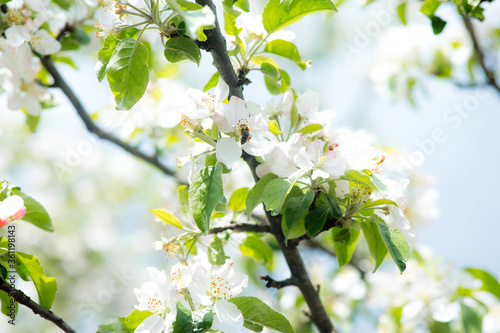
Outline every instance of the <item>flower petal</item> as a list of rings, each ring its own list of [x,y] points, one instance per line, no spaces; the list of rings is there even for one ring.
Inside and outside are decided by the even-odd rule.
[[[216,154],[217,160],[223,163],[228,167],[230,167],[237,161],[238,161],[241,156],[242,151],[240,145],[231,138],[222,138],[217,142],[216,147]]]

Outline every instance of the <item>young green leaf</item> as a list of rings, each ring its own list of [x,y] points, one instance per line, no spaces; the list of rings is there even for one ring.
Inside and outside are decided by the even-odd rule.
[[[152,313],[148,311],[143,311],[135,309],[130,313],[130,314],[125,317],[118,317],[121,322],[126,329],[131,331],[132,332],[148,317],[152,315]]]
[[[342,178],[363,186],[368,187],[372,189],[376,189],[377,188],[375,184],[374,184],[369,176],[362,173],[356,170],[350,169],[351,170],[346,170],[345,174]]]
[[[333,217],[335,218],[339,218],[342,216],[342,212],[339,205],[332,199],[330,195],[325,193],[324,195],[326,196],[329,207],[330,207],[330,211]]]
[[[377,222],[381,238],[384,242],[393,260],[396,264],[401,273],[407,268],[405,262],[409,260],[410,252],[409,246],[404,237],[398,229],[394,229],[392,230],[388,228],[387,224],[380,219],[379,218]]]
[[[375,261],[375,266],[373,272],[374,273],[378,268],[383,261],[387,253],[387,248],[382,238],[381,238],[377,223],[367,220],[369,221],[362,222],[361,225],[362,230],[368,245],[369,252]]]
[[[211,9],[207,6],[204,6],[203,8],[195,10],[183,10],[179,5],[176,0],[166,0],[167,3],[172,10],[178,14],[182,16],[186,25],[188,35],[193,39],[202,41],[206,40],[206,36],[203,32],[204,29],[210,29],[215,27],[215,16]]]
[[[114,35],[114,34],[110,33],[105,39],[101,48],[98,52],[98,57],[95,69],[98,80],[100,82],[103,80],[106,74],[106,69],[109,62],[113,54],[118,43],[118,41]]]
[[[484,310],[480,308],[480,305],[473,307],[467,305],[463,302],[460,302],[461,311],[462,315],[463,331],[465,333],[482,333],[482,324],[483,320]]]
[[[175,38],[172,38],[167,41],[165,45],[164,54],[166,58],[169,62],[174,63],[184,60],[189,60],[195,63],[199,66],[201,59],[201,53],[199,48],[194,41],[189,38],[183,37],[179,37]]]
[[[162,209],[150,209],[151,212],[158,218],[163,222],[166,224],[169,224],[181,229],[183,229],[182,223],[171,213]]]
[[[288,229],[292,229],[295,224],[308,212],[309,208],[312,203],[314,199],[314,192],[310,191],[306,194],[301,196],[295,197],[290,199],[285,210],[286,224]]]
[[[281,84],[281,75],[278,69],[273,65],[267,62],[265,62],[261,64],[261,66],[260,71],[267,77],[274,81],[276,85],[280,86]]]
[[[183,306],[180,302],[177,302],[177,313],[173,333],[198,332],[202,333],[208,331],[212,325],[213,321],[213,314],[212,309],[208,308],[204,308],[196,311],[192,311]]]
[[[286,198],[286,197],[293,187],[296,181],[291,181],[285,177],[281,177],[283,178],[278,178],[271,181],[267,184],[263,192],[263,200],[266,210],[271,211],[273,216],[278,215],[281,211],[282,206]]]
[[[269,182],[277,178],[277,176],[271,173],[270,173],[263,176],[252,188],[248,193],[246,199],[246,209],[247,219],[250,220],[252,213],[256,206],[262,202],[264,189]]]
[[[302,61],[301,57],[297,48],[292,42],[279,39],[275,39],[277,40],[273,40],[266,44],[264,51],[270,53],[281,56],[288,59],[292,61],[299,66],[300,69],[305,70],[307,67],[306,63]]]
[[[288,320],[281,314],[275,311],[257,297],[249,297],[242,296],[229,299],[230,302],[236,305],[243,315],[244,321],[244,327],[257,332],[263,331],[263,327],[282,333],[294,333],[293,329]]]
[[[500,284],[498,280],[494,276],[487,272],[483,270],[476,268],[467,268],[463,270],[469,273],[482,282],[482,287],[481,285],[480,290],[486,291],[490,293],[496,297],[500,300]]]
[[[188,195],[189,191],[187,185],[183,185],[178,187],[177,192],[177,196],[178,200],[181,210],[182,214],[186,217],[190,216],[189,201]]]
[[[189,189],[189,206],[194,219],[197,225],[205,234],[209,231],[210,219],[212,212],[223,196],[222,179],[222,166],[219,162],[216,166],[210,166],[199,170],[195,176]]]
[[[339,267],[341,267],[348,263],[351,259],[358,240],[360,235],[360,228],[359,223],[353,223],[349,226],[345,226],[341,228],[337,227],[332,228],[333,246],[338,259]]]
[[[18,310],[18,303],[10,296],[5,291],[1,290],[0,291],[1,311],[3,314],[7,316],[16,315]]]
[[[228,203],[228,208],[236,212],[245,209],[245,204],[247,196],[250,190],[246,187],[235,190],[233,193],[232,193]]]
[[[41,306],[47,309],[50,309],[53,303],[57,290],[57,286],[56,279],[52,277],[50,279],[44,275],[42,267],[37,257],[21,252],[16,252],[16,266],[21,266],[22,269],[25,269],[31,278],[36,289],[38,293],[39,303]]]
[[[310,124],[305,126],[300,130],[297,132],[304,134],[308,134],[313,133],[322,129],[323,128],[322,125],[318,124]]]
[[[305,218],[305,227],[309,236],[313,237],[322,230],[327,218],[330,213],[330,210],[328,206],[320,206],[316,207],[307,214]]]
[[[212,88],[216,87],[219,81],[219,72],[215,72],[204,87],[203,90],[205,92]]]
[[[380,206],[389,205],[393,205],[397,207],[398,206],[397,203],[391,200],[387,199],[381,199],[371,202],[369,202],[362,207],[363,210],[366,209]]]
[[[265,83],[266,87],[270,93],[274,95],[278,95],[285,92],[289,88],[290,84],[290,78],[287,72],[281,69],[277,69],[281,77],[281,79],[279,82],[275,81],[272,77],[265,75],[264,78]]]
[[[210,264],[215,265],[222,265],[226,262],[224,261],[230,257],[226,256],[224,250],[222,241],[219,237],[215,236],[214,236],[210,242],[209,246],[207,249],[207,254]]]
[[[262,14],[264,27],[269,34],[283,28],[288,25],[293,23],[299,20],[306,15],[322,11],[330,10],[337,11],[337,9],[331,0],[289,0],[285,1],[279,0],[270,0],[265,6]]]
[[[54,230],[51,219],[44,207],[39,203],[31,197],[25,194],[21,191],[17,189],[13,189],[11,194],[20,196],[24,200],[24,204],[26,208],[26,213],[22,220],[29,222],[38,227],[44,230],[53,232]]]
[[[272,250],[267,243],[262,240],[258,237],[252,235],[248,235],[245,239],[239,246],[240,251],[243,255],[248,256],[254,258],[257,263],[268,266],[272,266],[273,260],[273,254]]]
[[[118,110],[129,110],[137,103],[144,94],[149,80],[149,66],[148,68],[149,54],[145,45],[139,41],[132,38],[126,38],[119,42],[107,65],[106,75],[115,99]]]

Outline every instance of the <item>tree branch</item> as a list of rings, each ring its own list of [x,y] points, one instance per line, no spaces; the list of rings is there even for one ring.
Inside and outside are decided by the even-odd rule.
[[[232,224],[222,227],[217,227],[210,229],[208,233],[211,234],[215,234],[226,231],[231,230],[237,232],[249,232],[266,233],[270,233],[271,229],[269,225],[267,224],[259,224],[239,223],[232,223]]]
[[[216,67],[222,79],[228,84],[230,91],[228,96],[235,96],[243,99],[242,89],[236,73],[233,68],[231,61],[227,52],[226,42],[224,37],[221,32],[219,23],[217,17],[215,22],[216,28],[204,31],[208,39],[200,45],[201,48],[211,53]],[[196,0],[196,3],[203,6],[208,6],[213,12],[216,15],[216,8],[214,4],[211,0]]]
[[[269,288],[273,288],[280,289],[289,286],[297,286],[298,282],[298,280],[294,277],[289,278],[281,281],[277,281],[273,279],[268,275],[260,275],[260,279],[266,281],[267,281],[266,287]]]
[[[500,94],[500,85],[497,83],[494,71],[488,68],[486,64],[486,58],[484,53],[479,42],[475,29],[471,20],[469,17],[463,16],[463,20],[466,28],[473,43],[474,53],[487,79],[487,84],[495,88]]]
[[[266,215],[271,227],[271,232],[275,237],[284,256],[291,273],[291,278],[297,281],[296,285],[300,290],[309,308],[311,315],[311,319],[321,333],[328,333],[337,332],[334,327],[328,316],[317,291],[314,287],[309,277],[303,260],[296,246],[286,246],[285,239],[281,227],[282,215],[273,216],[267,210]],[[230,59],[227,53],[227,49],[225,40],[221,33],[218,21],[216,21],[216,28],[204,31],[207,37],[207,41],[203,45],[205,50],[209,51],[214,59],[214,63],[222,79],[228,84],[230,92],[228,98],[235,96],[243,99],[243,95],[239,80],[234,70]],[[247,154],[243,154],[243,159],[247,162],[256,182],[259,178],[256,173],[256,168],[258,164],[254,157]],[[212,0],[196,0],[197,4],[209,6],[217,17],[216,10]]]
[[[152,156],[149,156],[143,153],[138,149],[121,140],[112,134],[105,131],[94,123],[77,97],[65,81],[56,68],[50,56],[41,57],[41,61],[43,65],[51,75],[54,81],[53,87],[57,87],[61,89],[76,110],[80,118],[81,118],[89,132],[96,134],[99,138],[107,140],[119,146],[129,153],[137,157],[161,170],[166,175],[176,178],[179,183],[186,184],[185,182],[177,178],[176,174],[170,169],[159,161],[156,155]]]
[[[10,287],[12,286],[0,277],[0,290],[4,291],[15,300],[19,303],[29,308],[36,314],[47,320],[52,322],[60,328],[65,332],[70,333],[76,333],[63,319],[59,317],[51,311],[41,306],[32,300],[25,294],[20,290]]]

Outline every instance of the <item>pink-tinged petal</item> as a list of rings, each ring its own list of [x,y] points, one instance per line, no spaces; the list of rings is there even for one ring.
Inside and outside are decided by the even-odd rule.
[[[314,170],[311,176],[311,178],[315,180],[316,179],[320,177],[326,179],[328,179],[330,175],[325,171],[318,169],[316,170]]]
[[[10,217],[16,214],[16,213],[24,208],[24,201],[21,197],[16,195],[11,195],[13,196],[8,197],[2,202],[0,204],[0,218]]]
[[[47,55],[52,54],[59,52],[61,48],[61,44],[55,39],[50,35],[48,31],[42,29],[36,32],[31,39],[31,44],[34,50],[39,53],[43,55]]]
[[[305,93],[298,96],[296,102],[297,109],[300,114],[305,117],[312,116],[317,110],[319,106],[319,95],[316,91],[307,90]]]
[[[6,226],[7,224],[11,222],[9,218],[0,218],[0,228],[2,228]]]
[[[260,179],[261,178],[265,175],[269,173],[271,173],[271,164],[266,162],[264,163],[262,163],[257,166],[256,171],[256,172]]]
[[[243,326],[244,319],[241,312],[235,304],[223,300],[215,301],[214,307],[214,311],[216,315],[213,322],[212,329],[218,330],[222,332],[237,332],[237,329]]]
[[[31,37],[30,34],[28,30],[25,26],[18,25],[14,25],[9,28],[5,31],[5,35],[8,43],[13,47],[18,47],[24,43],[24,42],[29,41]]]
[[[216,145],[216,154],[217,160],[223,163],[228,167],[231,167],[234,163],[238,161],[241,156],[242,151],[240,145],[231,138],[221,138]]]
[[[26,212],[26,207],[24,207],[21,209],[12,216],[12,220],[21,219],[25,216]]]
[[[216,106],[222,103],[227,97],[229,93],[229,88],[226,82],[221,78],[220,78],[218,84],[215,89],[214,93],[215,97],[215,106]]]

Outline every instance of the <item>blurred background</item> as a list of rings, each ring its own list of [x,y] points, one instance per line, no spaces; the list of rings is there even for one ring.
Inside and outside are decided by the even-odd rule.
[[[403,25],[393,3],[382,0],[367,5],[354,0],[345,0],[334,15],[314,14],[289,27],[297,36],[295,41],[303,59],[312,61],[312,66],[303,72],[284,61],[282,65],[292,77],[292,86],[298,93],[310,89],[318,91],[321,99],[320,109],[335,109],[334,128],[348,127],[372,132],[382,146],[407,152],[390,162],[397,169],[418,168],[422,180],[429,189],[421,206],[426,222],[413,226],[417,244],[426,246],[449,265],[456,267],[480,267],[499,277],[500,273],[498,235],[500,231],[497,207],[500,176],[498,172],[500,132],[500,93],[485,84],[485,77],[478,67],[469,65],[473,48],[462,21],[450,5],[439,7],[439,15],[449,23],[441,35],[433,35],[428,18],[419,13],[419,2],[407,1],[407,25]],[[50,214],[56,231],[50,234],[23,222],[16,222],[16,245],[20,251],[37,254],[47,276],[55,276],[59,283],[53,310],[81,332],[93,332],[105,318],[129,313],[136,302],[133,290],[149,279],[145,268],[152,265],[160,268],[166,264],[165,255],[152,250],[151,245],[164,229],[154,218],[148,208],[176,207],[175,181],[116,147],[87,132],[73,108],[58,90],[53,90],[56,107],[44,110],[36,132],[32,134],[25,124],[25,114],[6,109],[6,97],[0,94],[0,177],[17,185],[44,205]],[[90,31],[91,43],[77,52],[67,52],[79,70],[58,63],[59,70],[93,116],[101,125],[149,153],[155,150],[148,137],[165,150],[162,161],[176,169],[175,156],[186,155],[187,144],[180,144],[183,134],[166,119],[163,131],[151,126],[168,107],[153,106],[146,100],[130,111],[114,111],[112,96],[107,83],[99,83],[93,73],[100,41]],[[163,70],[154,89],[161,88],[167,103],[187,87],[201,89],[215,71],[210,56],[204,52],[201,67],[185,62],[175,65],[164,62],[159,54],[156,65]],[[484,23],[475,22],[481,41],[487,49],[489,64],[494,65],[500,60],[500,3],[486,4]],[[0,332],[59,332],[54,326],[21,307],[14,328],[1,319]],[[244,91],[247,100],[263,104],[273,97],[266,91],[261,73],[250,73],[252,83]],[[312,252],[311,263],[331,262],[333,269],[337,263],[330,256]],[[19,279],[19,288],[36,298],[35,288]],[[361,331],[371,321],[367,319],[346,330]],[[251,1],[252,11],[256,14],[262,9],[264,1]],[[277,305],[273,292],[261,296]],[[472,76],[478,85],[468,86]],[[279,272],[279,259],[274,269]]]

